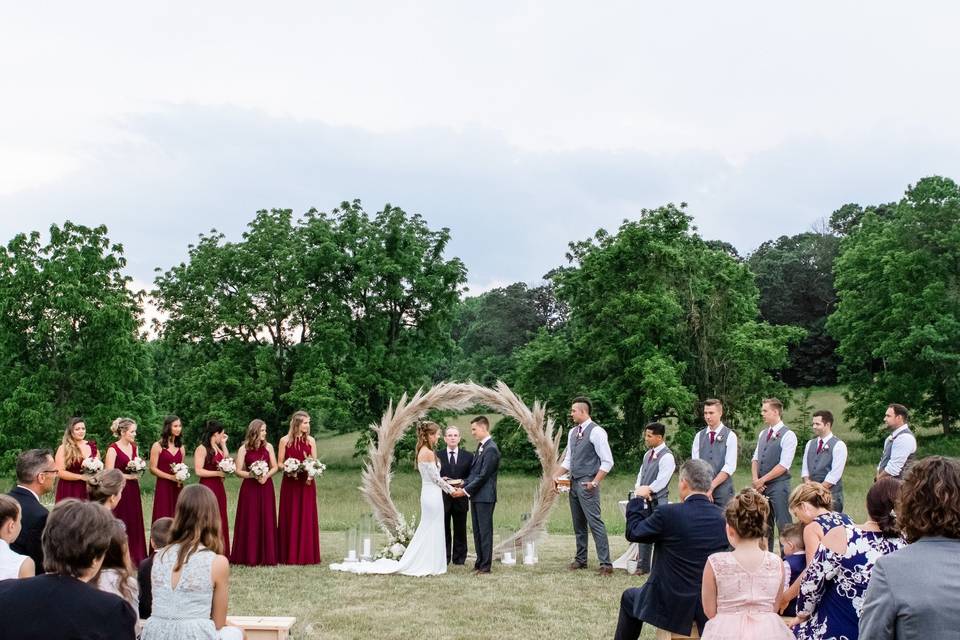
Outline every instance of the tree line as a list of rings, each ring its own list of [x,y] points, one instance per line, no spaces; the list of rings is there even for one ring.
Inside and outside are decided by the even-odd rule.
[[[379,417],[393,398],[442,379],[505,380],[528,399],[539,398],[562,420],[571,396],[588,394],[615,447],[627,454],[643,446],[638,435],[649,420],[671,418],[679,427],[673,440],[683,447],[693,435],[704,397],[722,398],[731,427],[746,424],[763,396],[787,395],[792,387],[844,383],[850,398],[848,416],[863,433],[874,437],[882,407],[893,398],[911,407],[915,422],[953,430],[960,412],[960,190],[951,179],[932,176],[909,187],[899,202],[867,206],[844,204],[815,230],[766,242],[744,257],[728,244],[700,237],[685,204],[643,210],[613,232],[601,229],[589,238],[571,242],[563,264],[548,272],[539,286],[520,283],[464,298],[467,269],[459,258],[446,256],[451,233],[389,204],[371,215],[355,200],[328,211],[259,210],[240,238],[232,241],[215,230],[200,235],[183,263],[158,269],[151,292],[131,291],[121,245],[111,241],[105,226],[53,225],[45,242],[39,232],[18,235],[0,249],[0,467],[8,466],[18,449],[57,442],[59,428],[70,415],[84,415],[93,433],[106,438],[107,424],[121,414],[137,419],[143,440],[153,435],[164,413],[177,413],[189,427],[214,416],[238,432],[253,416],[265,419],[276,436],[293,410],[306,409],[324,429],[355,432]],[[501,427],[498,439],[520,464],[532,462],[521,432]],[[149,295],[165,318],[148,340],[142,326],[144,298]]]

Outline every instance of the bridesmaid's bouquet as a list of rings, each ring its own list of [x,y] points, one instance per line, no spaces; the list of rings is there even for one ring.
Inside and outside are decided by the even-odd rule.
[[[127,473],[139,475],[143,474],[147,466],[146,462],[138,456],[128,462],[125,469]]]
[[[312,481],[323,474],[327,466],[316,459],[316,458],[308,457],[303,460],[301,467],[306,474],[308,483]]]
[[[236,465],[235,461],[231,458],[227,457],[222,459],[217,465],[219,471],[220,471],[227,475],[233,475],[236,471]]]
[[[283,465],[283,471],[285,475],[293,477],[299,474],[302,469],[302,465],[301,461],[295,458],[286,458]]]
[[[269,471],[269,464],[265,461],[261,460],[255,462],[250,465],[249,470],[250,474],[255,478],[265,477]]]
[[[185,463],[173,463],[171,466],[171,472],[174,476],[177,482],[181,485],[190,477],[189,469]]]
[[[81,466],[82,472],[87,475],[95,475],[104,469],[104,464],[99,458],[91,457],[87,457],[82,461]]]

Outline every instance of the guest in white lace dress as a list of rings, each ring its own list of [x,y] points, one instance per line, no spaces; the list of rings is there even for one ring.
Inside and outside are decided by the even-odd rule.
[[[19,504],[15,499],[0,493],[0,580],[31,577],[35,575],[35,568],[34,561],[28,556],[17,553],[10,549],[10,544],[17,539],[21,530],[21,509]]]
[[[178,500],[169,545],[156,553],[151,574],[151,582],[153,597],[152,614],[144,626],[142,640],[242,640],[243,634],[239,628],[226,626],[229,583],[229,561],[222,553],[219,509],[216,497],[210,489],[202,485],[190,485],[182,490]]]

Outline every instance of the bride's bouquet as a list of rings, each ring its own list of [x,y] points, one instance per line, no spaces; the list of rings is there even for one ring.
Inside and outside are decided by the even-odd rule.
[[[87,475],[95,475],[104,469],[104,464],[99,458],[91,457],[86,457],[81,463],[82,472]]]
[[[255,462],[250,465],[249,470],[250,474],[255,478],[265,477],[269,471],[269,464],[265,461],[261,460]]]
[[[143,474],[147,466],[146,462],[138,456],[128,462],[125,468],[126,473],[135,474],[139,476]]]
[[[301,467],[306,474],[308,483],[312,481],[323,474],[327,466],[316,459],[316,458],[308,457],[303,460]]]
[[[416,530],[415,522],[415,518],[408,523],[402,513],[399,516],[399,523],[396,531],[392,531],[381,523],[381,528],[387,536],[388,540],[386,544],[380,551],[377,558],[386,558],[398,560],[402,557]]]
[[[222,472],[227,475],[233,475],[236,471],[236,465],[235,461],[231,458],[227,457],[222,459],[217,465],[218,470]]]
[[[299,474],[302,468],[302,464],[300,460],[295,458],[286,458],[283,464],[283,471],[285,475],[293,477]]]
[[[185,463],[173,463],[171,466],[171,472],[177,482],[181,485],[190,477],[189,469]]]

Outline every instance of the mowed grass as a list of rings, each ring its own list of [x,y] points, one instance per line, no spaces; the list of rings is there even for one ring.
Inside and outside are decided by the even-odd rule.
[[[612,578],[601,578],[593,571],[568,572],[566,568],[575,548],[567,498],[559,497],[548,524],[547,535],[539,547],[540,563],[533,567],[495,565],[493,575],[476,577],[465,567],[452,567],[446,575],[423,578],[396,576],[356,576],[328,571],[327,565],[345,557],[346,531],[370,510],[358,490],[360,461],[352,456],[357,434],[317,434],[320,458],[330,466],[317,485],[323,564],[309,567],[233,568],[229,612],[239,615],[296,615],[295,639],[412,638],[461,639],[510,638],[604,638],[613,636],[621,592],[628,587],[641,585],[643,580],[618,571]],[[614,473],[603,483],[602,507],[614,558],[625,551],[624,521],[617,503],[632,489],[640,461],[618,458]],[[501,473],[498,484],[499,500],[494,517],[498,536],[505,536],[518,527],[523,514],[529,511],[537,478],[513,473]],[[391,493],[399,509],[408,516],[419,516],[420,480],[408,459],[397,462]],[[844,479],[847,511],[857,522],[865,520],[864,497],[873,480],[875,462],[848,466]],[[826,408],[841,416],[844,402],[838,389],[816,389],[810,401],[817,408]],[[743,444],[735,482],[738,489],[749,484],[749,455],[756,433],[741,433]],[[150,518],[154,481],[148,474],[141,480],[145,521]],[[229,477],[226,482],[232,524],[240,480]],[[835,432],[852,443],[862,440],[839,418]],[[466,428],[469,416],[448,421],[460,425],[465,434],[465,447],[475,448]],[[798,484],[800,467],[795,460],[792,484]],[[590,566],[596,568],[596,554],[591,540]],[[671,485],[671,498],[677,499],[677,479]],[[643,638],[654,638],[652,629],[645,629]],[[785,421],[792,425],[796,420],[789,411]],[[380,546],[385,538],[380,534],[374,545]],[[279,498],[279,477],[275,482]],[[677,452],[685,458],[689,452]]]

